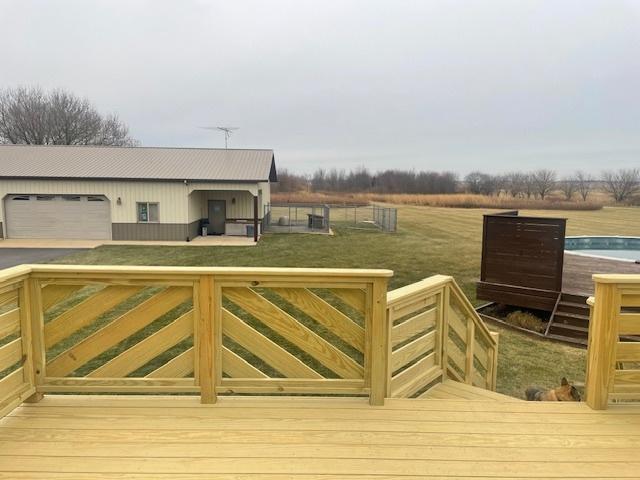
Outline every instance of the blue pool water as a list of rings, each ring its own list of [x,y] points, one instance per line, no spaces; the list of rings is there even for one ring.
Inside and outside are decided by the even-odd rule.
[[[628,237],[598,236],[596,237],[566,237],[565,242],[565,250],[572,252],[593,256],[621,259],[632,261],[640,261],[640,237]]]

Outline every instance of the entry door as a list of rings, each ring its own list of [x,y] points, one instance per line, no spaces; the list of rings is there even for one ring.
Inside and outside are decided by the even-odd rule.
[[[209,200],[208,203],[209,234],[220,235],[225,234],[226,210],[226,200]]]

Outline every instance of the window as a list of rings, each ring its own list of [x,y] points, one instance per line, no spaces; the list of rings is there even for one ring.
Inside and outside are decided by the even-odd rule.
[[[137,214],[138,222],[144,222],[148,223],[159,222],[159,203],[139,202],[137,205]]]
[[[54,196],[52,195],[37,195],[36,198],[36,200],[41,201],[50,201],[54,199]]]
[[[90,202],[101,202],[105,199],[99,196],[88,196],[87,199]]]
[[[66,201],[79,201],[81,200],[81,196],[65,195],[61,197]]]
[[[27,195],[20,195],[19,196],[15,196],[11,199],[13,200],[22,201],[29,201],[30,199],[31,198]]]

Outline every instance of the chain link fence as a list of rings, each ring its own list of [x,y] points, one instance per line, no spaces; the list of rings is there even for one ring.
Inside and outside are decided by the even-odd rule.
[[[330,233],[331,226],[386,232],[397,232],[397,209],[372,205],[351,205],[293,204],[266,204],[262,228],[264,232],[285,233]]]

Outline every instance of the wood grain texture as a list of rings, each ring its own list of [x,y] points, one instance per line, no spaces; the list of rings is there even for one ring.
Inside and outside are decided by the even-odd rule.
[[[191,295],[191,289],[187,287],[169,287],[133,308],[56,357],[47,363],[47,375],[52,376],[65,376],[72,372],[100,354],[142,329],[167,312],[188,300]],[[68,318],[75,323],[84,321],[73,317]],[[45,340],[47,333],[47,324],[45,328]],[[120,287],[106,287],[110,288],[122,288]]]
[[[84,285],[67,285],[49,284],[42,287],[41,296],[42,294],[42,307],[45,312],[58,303],[67,298],[82,288]]]
[[[98,292],[75,306],[67,310],[49,322],[44,326],[45,342],[46,347],[49,348],[72,334],[81,328],[90,324],[98,317],[141,290],[141,287],[119,286],[108,286]]]
[[[16,308],[11,310],[0,315],[0,340],[10,335],[17,334],[20,330],[20,308]]]
[[[191,347],[175,357],[160,367],[150,373],[145,377],[149,378],[182,378],[194,373],[194,366],[195,348]]]
[[[89,373],[86,377],[124,377],[139,368],[178,343],[192,336],[193,332],[193,310],[190,310],[169,324],[107,362],[105,364]]]
[[[306,352],[342,378],[363,378],[363,368],[357,362],[303,325],[287,313],[254,291],[248,288],[225,287],[223,291],[223,295],[241,308],[285,338]]]
[[[343,313],[309,290],[305,288],[273,288],[272,290],[291,304],[311,317],[334,334],[342,339],[361,352],[364,352],[364,329],[358,325]]]
[[[232,313],[223,308],[223,323],[222,327],[224,335],[230,338],[264,361],[286,377],[297,378],[323,378],[320,374],[306,365],[306,364],[263,335],[252,328]]]

